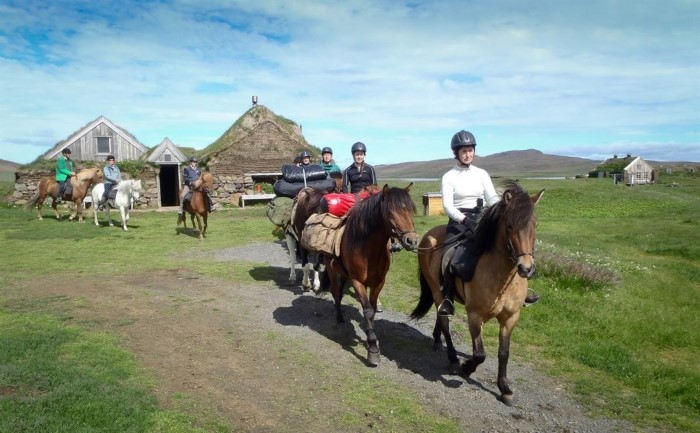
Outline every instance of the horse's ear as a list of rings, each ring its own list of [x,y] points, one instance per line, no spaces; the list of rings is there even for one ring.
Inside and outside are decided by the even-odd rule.
[[[543,195],[545,189],[543,189],[538,193],[536,194],[531,196],[531,199],[533,203],[533,206],[537,204]]]
[[[382,190],[383,195],[384,194],[388,194],[389,192],[389,188],[388,184],[385,184]]]
[[[413,182],[410,182],[408,186],[404,188],[406,192],[409,192],[411,187],[413,184]]]
[[[512,198],[512,193],[510,190],[506,190],[503,195],[503,200],[505,204],[508,204]]]

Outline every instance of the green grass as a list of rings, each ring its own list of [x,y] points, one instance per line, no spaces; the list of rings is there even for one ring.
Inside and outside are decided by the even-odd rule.
[[[678,189],[660,185],[627,187],[604,180],[523,180],[522,185],[532,193],[547,188],[538,208],[537,276],[530,284],[543,298],[536,306],[523,311],[511,346],[511,362],[527,362],[568,384],[591,413],[630,420],[642,428],[655,428],[661,431],[700,431],[700,367],[700,307],[700,179],[682,178]],[[147,387],[134,384],[149,382],[114,337],[69,325],[70,307],[79,306],[81,300],[49,299],[39,304],[7,302],[0,291],[0,431],[29,431],[42,422],[52,423],[49,431],[81,431],[60,414],[84,411],[80,397],[55,397],[82,372],[98,366],[93,374],[82,379],[96,400],[94,405],[116,404],[128,413],[130,404],[138,400],[143,406],[132,431],[151,429],[155,422],[180,427],[196,421],[181,413],[157,411]],[[276,239],[261,205],[216,214],[205,243],[175,229],[175,215],[153,212],[135,213],[129,231],[56,220],[46,212],[44,222],[36,221],[35,213],[7,207],[0,209],[3,227],[0,231],[4,247],[0,252],[4,278],[18,283],[39,273],[67,277],[185,267],[202,274],[251,283],[250,264],[236,263],[224,266],[208,257],[207,252],[249,243]],[[416,255],[403,252],[395,255],[382,298],[385,307],[408,313],[416,306],[418,292]],[[415,222],[419,235],[447,219],[443,216],[422,217],[422,193],[440,190],[439,182],[416,182],[410,192],[419,209]],[[487,356],[496,357],[498,329],[494,322],[484,327]],[[458,314],[452,327],[459,335],[468,336],[465,314]],[[397,413],[396,418],[382,421],[394,426],[412,426],[409,415]],[[413,414],[420,412],[409,398],[391,404]],[[90,257],[93,266],[73,269],[75,257]],[[350,386],[342,398],[350,404],[365,392],[352,393]],[[129,420],[92,420],[87,422],[126,426]],[[357,414],[349,413],[345,423],[352,427]],[[27,362],[37,347],[42,347],[36,360]],[[448,423],[435,431],[452,431],[454,425]],[[118,255],[106,255],[106,245]],[[391,181],[392,186],[405,186],[403,182]],[[362,375],[353,386],[362,387]],[[110,394],[108,400],[100,400],[100,394]],[[100,392],[108,387],[117,394]],[[1,423],[26,423],[26,427]]]

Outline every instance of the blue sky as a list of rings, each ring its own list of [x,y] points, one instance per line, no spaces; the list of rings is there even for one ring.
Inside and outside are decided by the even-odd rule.
[[[700,5],[697,0],[635,1],[425,1],[363,0],[290,2],[285,0],[60,1],[0,0],[0,158],[22,163],[29,162],[101,114],[130,132],[151,148],[167,137],[179,145],[202,149],[215,140],[250,107],[252,94],[271,110],[302,125],[306,140],[319,147],[331,146],[341,167],[349,164],[351,143],[362,140],[368,147],[367,161],[373,165],[450,158],[449,140],[454,133],[464,128],[476,134],[478,156],[512,150],[535,149],[551,154],[603,160],[615,153],[640,155],[649,160],[700,161]]]

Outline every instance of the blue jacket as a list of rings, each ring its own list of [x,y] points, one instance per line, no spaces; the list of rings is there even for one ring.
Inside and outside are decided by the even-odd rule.
[[[116,165],[111,165],[107,164],[103,169],[104,179],[104,184],[117,184],[122,180],[120,170]]]
[[[201,175],[201,171],[197,168],[192,168],[189,164],[184,170],[184,184],[191,188],[192,188],[194,183]]]

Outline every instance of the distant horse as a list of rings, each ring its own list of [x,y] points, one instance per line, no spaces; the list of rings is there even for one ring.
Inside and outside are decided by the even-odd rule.
[[[114,227],[110,214],[110,208],[118,208],[120,212],[123,231],[128,231],[127,225],[129,218],[130,207],[134,201],[140,201],[140,193],[144,193],[141,180],[135,180],[131,179],[120,182],[115,188],[116,194],[113,202],[114,206],[111,205],[109,200],[104,203],[105,211],[110,227]],[[92,194],[93,212],[95,225],[99,226],[97,215],[97,208],[102,198],[104,190],[104,183],[99,183],[93,187]]]
[[[509,182],[499,202],[489,207],[479,223],[474,236],[478,259],[472,280],[467,283],[456,277],[456,301],[464,304],[467,311],[469,329],[472,341],[473,355],[462,364],[461,373],[468,378],[485,359],[482,335],[482,325],[495,316],[500,324],[498,358],[498,387],[501,393],[500,401],[508,405],[513,405],[513,394],[510,388],[507,373],[511,334],[518,321],[521,307],[527,294],[528,280],[535,271],[533,253],[535,242],[537,221],[534,211],[535,204],[541,199],[544,189],[532,197],[513,182]],[[446,225],[441,225],[433,228],[424,235],[419,246],[419,264],[421,291],[419,302],[411,315],[414,320],[424,316],[432,305],[439,305],[443,299],[441,288],[441,263],[443,252],[442,244],[446,237]],[[450,334],[448,317],[438,315],[433,333],[435,350],[442,346],[441,333],[446,338],[448,360],[455,366],[459,361]]]
[[[81,171],[69,179],[73,189],[70,195],[64,194],[63,200],[72,201],[76,204],[76,212],[70,215],[69,220],[73,220],[77,214],[80,224],[83,220],[82,214],[83,208],[83,201],[87,194],[89,187],[94,184],[102,181],[102,170],[99,168],[88,168]],[[54,211],[57,219],[62,219],[57,209],[58,182],[56,181],[54,176],[48,176],[41,179],[37,187],[37,193],[25,206],[26,211],[36,206],[39,221],[43,221],[42,208],[45,198],[49,195],[52,199],[51,207]]]
[[[340,240],[340,256],[326,257],[326,268],[330,281],[331,292],[335,302],[337,323],[345,322],[341,310],[341,302],[346,284],[350,281],[362,306],[363,314],[367,322],[367,332],[368,364],[375,367],[380,361],[380,352],[377,337],[374,330],[374,319],[379,295],[385,283],[385,278],[391,264],[390,239],[395,238],[400,240],[406,250],[415,250],[418,245],[418,236],[414,228],[413,216],[416,212],[416,207],[409,194],[410,185],[405,188],[389,188],[386,184],[381,192],[355,204],[350,210]]]
[[[206,234],[209,209],[208,192],[213,186],[213,176],[208,172],[203,172],[197,180],[196,180],[189,199],[185,198],[184,210],[191,215],[192,228],[198,228],[199,234],[199,239],[203,240]],[[178,215],[177,225],[183,222],[183,227],[186,228],[186,214]],[[197,224],[195,227],[195,217]]]

